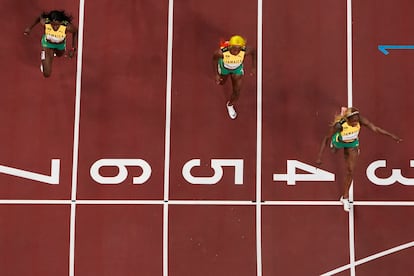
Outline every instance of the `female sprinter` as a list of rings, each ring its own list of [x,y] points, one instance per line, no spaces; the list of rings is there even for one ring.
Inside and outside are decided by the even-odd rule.
[[[252,70],[251,75],[254,75],[256,68],[256,54],[254,49],[246,47],[246,40],[239,35],[235,35],[230,38],[230,40],[222,43],[219,50],[216,51],[213,56],[213,63],[214,71],[216,75],[215,79],[217,84],[222,85],[226,82],[227,78],[231,75],[232,87],[232,93],[226,105],[228,113],[231,119],[235,119],[237,115],[233,105],[239,99],[242,82],[242,78],[244,74],[243,65],[244,57],[250,55],[252,58]]]
[[[386,135],[392,138],[398,143],[402,141],[399,137],[381,128],[376,126],[365,118],[360,115],[358,109],[351,107],[349,108],[342,108],[341,115],[337,116],[332,124],[328,133],[324,138],[322,142],[316,163],[321,164],[321,160],[322,154],[326,146],[330,143],[331,148],[335,151],[338,149],[344,149],[344,154],[346,169],[343,194],[340,200],[342,202],[345,211],[350,211],[349,191],[352,181],[355,167],[359,154],[359,143],[358,136],[361,126],[365,126],[374,132]]]
[[[47,13],[42,13],[34,22],[31,26],[25,29],[24,34],[28,36],[33,28],[39,23],[45,28],[41,41],[42,48],[41,55],[41,70],[43,73],[44,77],[50,77],[52,70],[52,64],[54,56],[60,57],[65,54],[66,46],[66,37],[68,32],[72,34],[72,48],[68,51],[68,55],[71,59],[76,51],[77,39],[77,28],[71,23],[72,17],[68,15],[63,11],[54,10]]]

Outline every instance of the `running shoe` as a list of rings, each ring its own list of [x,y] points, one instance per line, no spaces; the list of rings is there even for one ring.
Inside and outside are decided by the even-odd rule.
[[[350,204],[349,199],[346,199],[342,197],[341,196],[340,200],[343,205],[344,211],[349,212],[350,210]]]
[[[226,105],[228,112],[228,113],[231,119],[235,119],[237,116],[237,112],[235,110],[233,105],[229,105],[229,103],[228,101]]]

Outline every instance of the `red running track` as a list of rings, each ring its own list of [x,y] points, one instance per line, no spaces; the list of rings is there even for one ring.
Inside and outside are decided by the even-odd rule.
[[[168,1],[131,1],[119,3],[112,1],[20,1],[2,0],[2,25],[8,38],[2,42],[2,59],[7,67],[0,77],[3,85],[0,175],[0,264],[2,275],[89,275],[158,275],[189,276],[220,275],[412,275],[414,270],[411,265],[414,227],[410,220],[414,212],[411,159],[412,148],[409,129],[412,107],[414,51],[392,51],[387,57],[377,50],[379,44],[413,44],[410,39],[414,24],[411,14],[414,4],[407,0],[388,1],[376,0],[352,3],[353,86],[348,88],[347,23],[347,1],[318,0],[270,1],[259,2],[243,0],[236,4],[217,1],[175,0],[170,14]],[[288,174],[288,160],[315,167],[314,160],[329,121],[339,108],[351,102],[374,122],[401,136],[405,142],[398,144],[363,129],[361,136],[361,154],[353,189],[354,205],[350,213],[345,213],[339,203],[343,166],[341,154],[325,154],[322,169],[335,177],[335,181],[325,181],[318,173],[313,181],[296,181],[295,185],[273,179],[274,174]],[[78,25],[83,27],[82,59],[55,59],[52,78],[44,80],[38,68],[41,30],[38,26],[29,37],[23,36],[23,29],[42,11],[60,7],[72,13]],[[262,55],[257,78],[246,74],[241,97],[236,106],[239,116],[235,121],[228,119],[225,104],[231,86],[215,86],[210,57],[220,41],[234,33],[241,33]],[[379,185],[380,180],[395,176],[391,169],[398,169],[405,179],[386,185]],[[379,160],[386,160],[386,166],[368,174],[366,169]],[[232,166],[223,166],[223,176],[217,178],[223,159]],[[84,21],[80,22],[79,7],[84,5]],[[246,73],[251,71],[251,63],[246,61]],[[58,179],[56,184],[45,184],[50,179]],[[296,175],[309,173],[297,168]],[[77,62],[81,63],[83,71],[77,71]],[[169,25],[173,38],[168,40]]]

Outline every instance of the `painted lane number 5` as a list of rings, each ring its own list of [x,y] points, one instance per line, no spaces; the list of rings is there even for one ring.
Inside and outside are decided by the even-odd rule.
[[[218,183],[221,179],[223,175],[223,167],[234,167],[234,184],[239,185],[243,185],[243,159],[211,159],[211,167],[214,171],[214,175],[206,177],[198,176],[193,176],[191,172],[192,168],[196,167],[200,167],[201,161],[200,159],[192,159],[185,163],[182,169],[182,174],[186,181],[192,184],[203,184],[212,185]]]

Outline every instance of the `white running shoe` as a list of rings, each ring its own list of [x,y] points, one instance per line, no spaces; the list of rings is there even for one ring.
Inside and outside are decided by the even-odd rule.
[[[233,105],[229,105],[229,103],[228,101],[226,105],[228,112],[228,113],[231,119],[235,119],[237,116],[237,112],[235,110]]]
[[[43,64],[41,62],[40,66],[40,70],[43,74]]]
[[[350,210],[350,206],[351,208],[350,204],[349,199],[346,199],[341,196],[340,200],[343,205],[344,211],[349,212]]]

